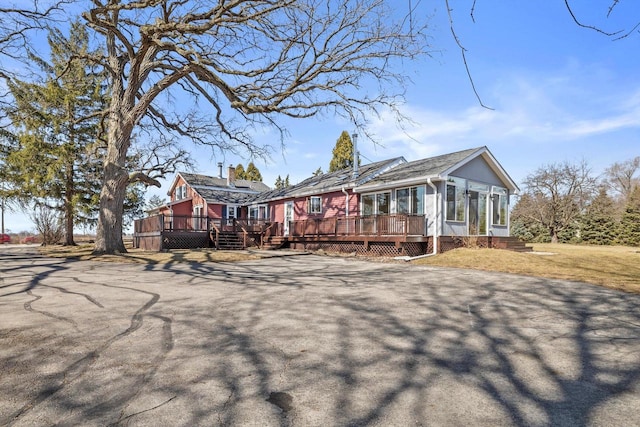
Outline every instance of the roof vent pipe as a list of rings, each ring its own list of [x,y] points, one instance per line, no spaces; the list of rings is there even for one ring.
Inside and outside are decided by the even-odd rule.
[[[223,178],[223,164],[222,162],[218,162],[217,167],[218,165],[219,172],[218,176],[219,178]]]
[[[358,135],[357,133],[353,133],[352,135],[353,149],[353,177],[355,180],[358,176],[359,154],[357,147],[357,143]]]

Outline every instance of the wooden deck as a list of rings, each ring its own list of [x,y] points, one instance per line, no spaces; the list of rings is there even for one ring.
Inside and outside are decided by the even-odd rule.
[[[426,235],[427,221],[424,216],[399,215],[339,217],[293,221],[286,228],[282,223],[256,219],[227,219],[185,216],[158,215],[134,221],[134,247],[154,251],[209,247],[229,250],[256,247],[266,249],[276,249],[284,247],[303,250],[323,250],[335,252],[345,252],[366,255],[397,256],[417,256],[433,252],[433,237]],[[472,243],[480,247],[488,247],[523,251],[528,248],[514,238],[483,236],[439,236],[437,243],[439,253]]]

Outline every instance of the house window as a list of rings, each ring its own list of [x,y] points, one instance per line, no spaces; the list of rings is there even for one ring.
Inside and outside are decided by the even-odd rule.
[[[413,187],[396,190],[397,213],[413,215],[424,215],[424,199],[425,191],[424,186],[419,186],[417,187]]]
[[[259,206],[255,206],[249,207],[249,219],[266,219],[268,211],[267,206],[263,205],[257,205]]]
[[[362,206],[361,211],[363,216],[374,215],[390,215],[390,210],[391,192],[381,192],[383,193],[367,194],[362,196]]]
[[[238,207],[234,205],[227,205],[227,219],[235,219],[238,217],[237,212]]]
[[[508,191],[506,188],[498,187],[492,187],[492,193],[491,197],[492,201],[492,225],[507,226],[508,198]]]
[[[362,215],[365,216],[374,215],[375,211],[375,194],[368,194],[362,196]]]
[[[203,216],[203,207],[200,205],[198,205],[194,207],[193,216],[193,224],[194,230],[202,230],[206,228],[206,220]]]
[[[453,177],[449,177],[446,186],[446,221],[452,221],[465,222],[465,201],[466,181],[463,179]]]
[[[318,214],[322,213],[322,201],[321,197],[317,196],[312,196],[310,199],[310,205],[309,212],[312,214]]]
[[[186,190],[186,185],[182,185],[177,187],[176,186],[175,194],[175,198],[176,200],[180,200],[187,197]]]

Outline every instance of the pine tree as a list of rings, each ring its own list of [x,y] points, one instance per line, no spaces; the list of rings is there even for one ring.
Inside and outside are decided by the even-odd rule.
[[[279,174],[277,177],[274,185],[275,189],[283,189],[284,187],[284,182]]]
[[[621,219],[619,230],[619,236],[618,240],[621,244],[633,246],[640,246],[640,186],[635,185],[633,189],[628,196],[626,206]]]
[[[350,136],[347,131],[343,131],[338,139],[332,152],[333,156],[330,163],[328,172],[334,172],[340,170],[352,168],[354,163],[353,160],[353,144]]]
[[[286,188],[290,186],[289,174],[287,174],[287,175],[283,182],[283,187]]]
[[[238,164],[235,168],[235,178],[238,179],[246,179],[246,175],[245,170],[242,164]]]
[[[321,167],[319,167],[313,174],[312,176],[315,177],[322,175],[323,175],[324,172],[323,171]]]
[[[260,172],[253,162],[250,162],[247,167],[247,169],[244,175],[244,179],[251,181],[262,182],[262,176]]]
[[[90,55],[86,30],[82,24],[75,22],[71,24],[69,37],[65,37],[59,30],[51,30],[48,37],[51,54],[50,61],[31,55],[30,59],[45,73],[44,83],[29,83],[18,80],[11,81],[8,85],[15,102],[15,108],[7,111],[15,132],[17,144],[4,159],[12,171],[10,181],[20,189],[24,203],[33,201],[38,205],[62,212],[64,217],[65,244],[74,245],[73,234],[74,224],[90,222],[99,205],[96,196],[100,191],[102,175],[102,161],[100,153],[104,151],[104,143],[98,138],[101,115],[108,100],[104,90],[105,76],[95,73],[79,60],[70,60],[74,56]]]
[[[615,207],[614,200],[608,195],[606,187],[602,186],[596,196],[588,206],[581,222],[581,237],[583,242],[592,244],[609,245],[615,241],[616,237],[616,232]]]

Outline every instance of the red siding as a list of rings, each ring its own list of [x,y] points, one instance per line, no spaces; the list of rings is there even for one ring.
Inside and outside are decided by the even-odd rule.
[[[191,216],[192,214],[192,205],[190,200],[188,201],[183,202],[185,203],[180,203],[176,204],[171,207],[173,214],[173,215],[180,216]]]
[[[211,218],[222,218],[222,205],[218,204],[209,204],[208,207],[207,215]]]
[[[294,201],[294,220],[304,220],[310,218],[327,218],[346,215],[345,202],[345,194],[339,191],[323,194],[318,194],[322,199],[322,213],[318,214],[308,214],[308,200],[313,196],[308,196],[292,199],[275,201],[270,203],[271,217],[272,221],[280,222],[284,222],[284,206],[285,202]],[[354,194],[349,191],[349,216],[353,216],[358,214],[359,194]]]

